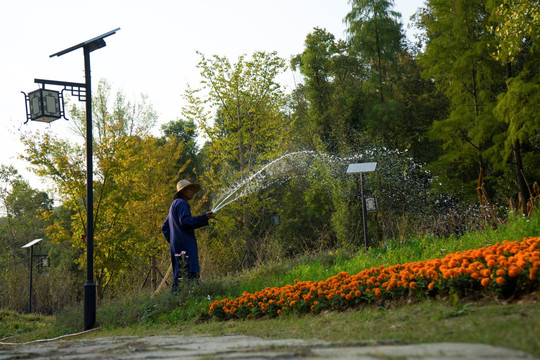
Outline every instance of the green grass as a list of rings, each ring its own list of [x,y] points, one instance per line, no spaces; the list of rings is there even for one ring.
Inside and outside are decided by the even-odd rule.
[[[297,338],[343,342],[358,342],[374,340],[403,343],[452,342],[467,342],[482,343],[522,350],[535,355],[540,355],[540,341],[537,336],[540,332],[540,307],[537,303],[504,305],[492,303],[472,304],[463,309],[445,300],[427,300],[412,304],[403,304],[383,309],[374,306],[342,312],[328,312],[317,315],[297,316],[293,315],[281,318],[252,321],[247,320],[239,321],[215,322],[193,326],[186,330],[180,330],[181,333],[195,333],[218,335],[230,333],[251,335],[269,338]]]
[[[200,285],[184,289],[180,296],[171,296],[166,289],[153,299],[149,294],[129,294],[123,298],[99,303],[97,313],[99,330],[84,336],[183,334],[181,335],[206,334],[214,335],[241,334],[275,338],[298,338],[353,342],[372,340],[385,340],[403,343],[415,343],[439,341],[484,343],[521,350],[540,357],[540,307],[538,303],[539,292],[533,293],[520,304],[518,299],[460,299],[456,297],[428,298],[423,300],[403,299],[396,302],[367,305],[342,312],[324,312],[318,315],[289,315],[271,319],[220,322],[203,320],[200,316],[202,307],[207,307],[215,299],[238,297],[244,291],[253,292],[269,287],[282,286],[298,280],[323,280],[343,270],[353,274],[366,268],[418,261],[441,257],[449,253],[487,246],[505,240],[521,240],[524,236],[540,236],[540,217],[537,213],[531,218],[512,218],[510,222],[494,230],[466,234],[462,237],[406,239],[402,241],[389,241],[379,246],[353,253],[340,249],[317,254],[305,255],[293,260],[267,264],[233,277],[203,280]],[[26,318],[26,325],[21,325],[19,319],[5,317],[0,328],[2,336],[18,335],[15,339],[19,342],[82,331],[82,306],[66,309],[53,318],[41,317],[40,323],[45,325],[36,327],[31,318]]]
[[[41,331],[49,328],[54,325],[55,318],[51,316],[46,316],[35,314],[19,314],[12,311],[0,310],[0,339],[15,337],[22,334]]]

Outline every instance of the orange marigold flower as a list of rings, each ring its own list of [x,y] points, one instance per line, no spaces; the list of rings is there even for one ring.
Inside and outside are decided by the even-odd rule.
[[[360,290],[356,290],[355,292],[355,296],[358,297],[360,297],[362,293],[361,292]]]
[[[534,267],[529,269],[529,279],[531,280],[535,280],[537,276],[538,268],[537,268]]]
[[[520,269],[516,266],[511,266],[508,271],[508,275],[511,277],[517,277],[519,275]]]
[[[416,290],[417,284],[416,282],[415,282],[410,282],[409,285],[410,288],[414,290],[415,288]]]
[[[435,282],[430,282],[428,285],[428,290],[433,290],[434,286],[435,286]]]
[[[501,276],[506,274],[506,271],[503,269],[499,269],[496,271],[496,275],[499,276]]]
[[[500,276],[496,278],[496,283],[500,285],[504,284],[505,282],[505,278],[501,276]]]
[[[374,291],[374,295],[378,297],[379,296],[381,295],[381,290],[378,288],[376,288],[372,291]]]
[[[481,281],[481,285],[485,287],[487,287],[488,286],[490,282],[490,278],[483,278]]]
[[[474,272],[470,274],[470,277],[474,279],[480,279],[481,277],[481,275],[479,273],[475,272]]]

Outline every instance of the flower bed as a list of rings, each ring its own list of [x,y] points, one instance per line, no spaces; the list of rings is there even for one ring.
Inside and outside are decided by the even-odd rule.
[[[326,309],[339,310],[365,303],[386,299],[396,299],[406,296],[424,297],[439,294],[457,293],[461,295],[469,295],[479,292],[491,292],[503,297],[525,294],[538,288],[540,263],[540,237],[531,237],[518,241],[506,241],[484,248],[449,254],[442,258],[385,267],[370,268],[353,275],[342,272],[324,281],[297,281],[293,284],[282,287],[269,288],[253,293],[244,292],[239,298],[213,301],[207,314],[219,319],[255,318],[265,316],[273,317],[285,312],[297,311],[301,313],[316,312]]]

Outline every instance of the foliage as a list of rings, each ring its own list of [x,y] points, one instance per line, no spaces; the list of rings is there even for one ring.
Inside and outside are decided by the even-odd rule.
[[[392,97],[392,85],[397,81],[397,63],[404,48],[404,36],[399,19],[400,14],[392,10],[393,0],[353,0],[352,5],[352,10],[346,15],[345,20],[348,25],[349,40],[354,48],[366,64],[370,64],[370,72],[369,81],[373,83],[380,101],[379,105],[388,101],[388,96]],[[389,120],[395,115],[387,113],[380,118],[383,123],[381,130],[384,132]],[[379,111],[386,111],[381,107]]]
[[[182,159],[185,163],[185,170],[182,171],[182,178],[191,179],[196,177],[196,169],[198,169],[200,165],[200,159],[203,156],[197,156],[200,150],[197,142],[197,138],[199,134],[196,124],[193,121],[177,120],[176,121],[172,121],[161,126],[161,130],[163,134],[163,137],[159,143],[161,145],[167,142],[171,137],[184,144],[184,149],[183,151],[184,155]],[[182,168],[184,164],[179,163],[177,168]]]
[[[158,232],[167,210],[170,197],[179,172],[183,168],[176,168],[182,156],[182,142],[171,141],[159,146],[156,139],[148,135],[156,116],[144,97],[140,104],[130,104],[121,93],[117,94],[114,103],[110,104],[110,86],[105,82],[100,82],[93,104],[95,133],[94,142],[95,170],[94,197],[94,267],[98,292],[100,299],[109,285],[117,286],[122,284],[122,275],[128,271],[138,271],[148,263],[150,257],[162,252],[166,244]],[[63,206],[69,213],[70,219],[58,217],[52,209],[44,213],[45,218],[53,223],[46,230],[51,241],[57,244],[71,243],[74,248],[79,249],[75,262],[82,268],[86,263],[84,235],[86,231],[85,173],[83,148],[46,133],[42,134],[26,134],[22,139],[28,149],[25,158],[34,166],[34,170],[38,175],[50,177],[57,187]],[[85,114],[74,107],[72,113],[76,130],[84,140]]]
[[[505,0],[501,1],[493,1],[489,4],[492,8],[492,14],[498,25],[491,25],[489,29],[491,33],[495,34],[496,44],[495,58],[503,62],[512,62],[519,53],[531,43],[538,44],[539,36],[538,28],[540,27],[540,12],[537,5],[534,1],[526,0]]]
[[[535,111],[534,101],[529,103],[528,97],[534,99],[537,93],[535,76],[536,70],[530,71],[532,64],[538,62],[535,50],[537,44],[533,40],[537,33],[525,24],[534,19],[536,11],[528,11],[536,6],[526,1],[491,1],[487,3],[480,1],[460,1],[456,3],[443,0],[435,0],[426,2],[426,7],[417,17],[417,25],[426,31],[425,51],[418,56],[426,77],[432,79],[450,101],[448,118],[434,122],[429,135],[443,142],[443,152],[436,163],[431,164],[440,181],[451,187],[455,194],[469,201],[474,200],[474,192],[479,172],[485,181],[486,195],[495,203],[506,203],[507,199],[519,194],[522,211],[531,195],[526,185],[534,183],[537,175],[534,168],[523,162],[523,157],[536,158],[537,150],[530,147],[531,141],[537,137],[536,119],[527,111]],[[517,34],[510,29],[521,25],[525,26]],[[512,182],[512,186],[501,186],[497,183]],[[495,46],[499,52],[497,56],[493,56]],[[517,135],[526,128],[530,130]]]
[[[278,155],[288,147],[288,136],[293,122],[285,112],[285,97],[282,88],[277,81],[277,77],[285,70],[285,62],[274,53],[255,52],[249,60],[243,55],[233,64],[226,58],[215,56],[208,58],[201,54],[201,60],[198,66],[202,75],[201,89],[188,90],[186,94],[189,104],[183,111],[186,119],[198,123],[208,141],[205,149],[207,156],[205,160],[203,176],[206,190],[219,196],[226,186],[245,180],[259,164]],[[260,220],[266,210],[254,195],[244,198],[220,212],[220,218],[224,220],[223,227],[213,227],[211,244],[201,241],[203,249],[202,253],[213,254],[214,261],[223,262],[223,255],[234,260],[233,267],[250,266],[257,261],[260,244],[256,233],[265,232],[264,228],[260,229]]]
[[[28,309],[29,289],[28,284],[29,270],[28,268],[30,251],[21,247],[34,239],[43,238],[45,234],[44,229],[49,223],[40,216],[42,211],[49,211],[53,205],[52,200],[47,193],[32,188],[17,172],[13,167],[1,165],[0,170],[0,205],[5,215],[0,220],[0,246],[3,250],[0,260],[0,288],[4,289],[0,293],[0,308],[21,311]],[[46,305],[47,301],[35,297],[34,309],[40,309],[50,313],[51,308]],[[52,246],[44,241],[35,247],[39,250],[34,254],[47,255]],[[35,283],[40,280],[36,271]]]

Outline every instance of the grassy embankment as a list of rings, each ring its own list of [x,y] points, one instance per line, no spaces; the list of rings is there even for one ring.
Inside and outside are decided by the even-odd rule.
[[[487,290],[476,292],[448,292],[410,296],[401,291],[399,298],[383,297],[336,309],[326,308],[317,313],[294,311],[287,311],[277,316],[266,316],[253,320],[237,320],[221,321],[201,315],[201,308],[207,309],[214,300],[240,298],[244,292],[253,293],[269,287],[277,288],[303,281],[323,281],[341,272],[356,274],[366,269],[444,258],[447,254],[488,247],[503,240],[520,241],[525,237],[540,236],[540,217],[537,213],[530,219],[523,218],[515,219],[495,230],[489,230],[482,233],[469,233],[462,237],[410,239],[401,242],[390,241],[381,246],[354,254],[336,251],[304,256],[293,261],[265,265],[237,276],[220,279],[206,279],[192,289],[185,287],[179,297],[170,296],[166,291],[153,298],[148,294],[137,294],[98,304],[97,322],[100,329],[84,336],[95,336],[161,334],[179,334],[183,335],[204,334],[216,335],[233,334],[247,334],[264,337],[358,342],[377,340],[404,343],[435,342],[441,341],[486,343],[525,351],[540,357],[540,312],[538,283],[518,297]],[[49,338],[82,330],[82,307],[74,309],[67,309],[55,317],[25,316],[4,312],[0,313],[0,338],[16,335],[8,340],[20,342],[40,338]]]

